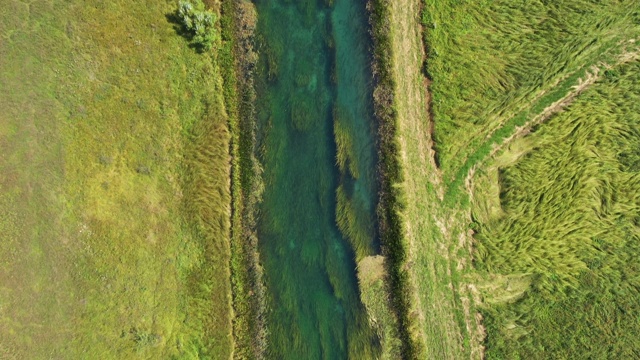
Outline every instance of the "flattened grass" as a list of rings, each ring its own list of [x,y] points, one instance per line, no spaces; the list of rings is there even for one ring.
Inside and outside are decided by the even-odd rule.
[[[565,97],[592,66],[610,61],[640,34],[638,14],[633,1],[610,1],[597,3],[579,0],[556,3],[542,2],[526,2],[448,1],[424,2],[422,18],[426,56],[423,73],[431,80],[429,84],[436,156],[445,186],[444,201],[431,209],[441,220],[429,225],[438,227],[453,257],[458,259],[455,268],[450,265],[453,288],[458,288],[457,282],[475,282],[475,274],[467,266],[470,247],[463,232],[469,211],[469,203],[463,185],[472,168],[481,173],[494,147],[555,102]],[[537,258],[527,260],[532,267],[514,274],[502,274],[487,283],[475,284],[484,289],[495,288],[491,283],[502,281],[512,275],[526,279],[548,294],[574,288],[584,267],[573,252],[581,241],[556,242],[542,244],[534,240],[546,233],[548,237],[560,225],[547,221],[549,228],[540,229],[528,224],[506,224],[501,242],[486,245],[500,247],[490,250],[480,245],[476,267],[505,265],[513,259],[509,254],[516,252],[527,254],[535,247],[540,251]],[[474,180],[475,209],[482,209],[483,213],[475,213],[476,219],[504,216],[505,209],[495,205],[499,200],[494,199],[485,203],[478,199],[500,195],[499,174],[488,165],[489,176]],[[473,293],[453,292],[464,312],[467,331],[471,337],[471,354],[481,354],[473,344],[483,338],[481,327],[474,336],[469,315],[473,307],[463,305]],[[525,293],[516,285],[485,298],[486,302],[516,301]],[[573,230],[572,236],[579,236],[580,231],[574,227],[579,218],[566,217],[564,225]],[[570,197],[573,189],[551,187],[547,190]],[[539,275],[542,268],[554,268],[556,272],[546,278]],[[431,263],[440,258],[440,254],[430,253]],[[506,240],[515,238],[523,242],[516,245]],[[522,141],[525,147],[536,147],[534,143]],[[465,350],[467,345],[466,333],[462,329]],[[533,199],[514,199],[514,203],[529,201]],[[496,328],[489,326],[489,340]],[[437,229],[431,239],[440,238]],[[512,324],[507,322],[502,325],[513,329]],[[429,274],[426,268],[417,273]],[[500,261],[499,253],[507,257]],[[490,251],[495,258],[486,257]],[[562,260],[556,264],[552,258]]]
[[[519,145],[515,143],[502,157],[508,157],[509,151],[517,151],[519,159],[511,165],[491,168],[499,175],[490,177],[499,182],[500,192],[485,198],[477,197],[476,218],[482,219],[477,236],[477,267],[483,273],[531,277],[531,283],[518,301],[499,301],[492,290],[485,290],[485,298],[494,299],[483,308],[488,332],[487,358],[635,358],[640,352],[637,341],[631,335],[640,332],[640,324],[634,316],[640,308],[640,286],[637,262],[640,239],[640,179],[638,165],[640,161],[640,63],[636,61],[610,70],[606,76],[583,94],[564,112],[555,116]],[[500,206],[501,210],[490,213],[485,209]],[[490,182],[486,174],[480,178]]]
[[[638,33],[636,1],[613,1],[597,2],[578,0],[549,3],[544,2],[480,1],[443,1],[425,2],[423,17],[427,55],[425,72],[432,80],[432,109],[435,120],[435,139],[439,162],[447,180],[453,179],[460,168],[482,143],[508,119],[514,116],[545,92],[550,90],[561,80],[601,59],[601,55],[620,40],[628,40]]]

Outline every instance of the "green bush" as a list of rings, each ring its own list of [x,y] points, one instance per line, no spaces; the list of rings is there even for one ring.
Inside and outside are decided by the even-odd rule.
[[[193,4],[191,1],[180,1],[176,14],[186,34],[201,51],[211,51],[218,36],[215,26],[216,18],[215,14],[211,10],[206,10],[201,0],[195,0]]]

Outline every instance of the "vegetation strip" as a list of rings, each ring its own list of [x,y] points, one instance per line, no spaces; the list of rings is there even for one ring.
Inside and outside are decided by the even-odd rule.
[[[389,277],[389,290],[391,295],[392,307],[399,322],[399,335],[402,342],[402,357],[408,359],[419,358],[418,344],[409,331],[412,327],[410,317],[410,295],[406,266],[407,252],[404,238],[405,232],[402,217],[406,200],[398,185],[404,181],[399,156],[399,145],[397,141],[397,114],[394,103],[395,81],[391,73],[393,49],[390,36],[389,5],[388,0],[370,0],[367,6],[370,16],[374,55],[372,68],[374,77],[374,108],[378,123],[378,144],[380,196],[378,203],[378,222],[383,256],[387,259],[385,263]]]
[[[253,42],[256,20],[255,7],[249,2],[223,1],[221,10],[222,38],[225,45],[220,52],[222,66],[226,69],[225,86],[225,97],[229,111],[229,123],[231,134],[230,151],[232,158],[231,188],[232,192],[231,262],[234,315],[234,336],[235,342],[233,358],[238,359],[264,359],[266,349],[265,300],[265,292],[257,245],[255,217],[256,205],[260,198],[259,179],[260,169],[253,155],[255,143],[255,127],[253,74],[256,58],[253,48]]]

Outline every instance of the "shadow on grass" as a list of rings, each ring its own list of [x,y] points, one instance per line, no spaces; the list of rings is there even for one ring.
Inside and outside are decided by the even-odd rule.
[[[184,38],[188,43],[189,41],[188,47],[194,50],[198,53],[202,54],[206,52],[204,48],[201,44],[194,43],[192,42],[194,37],[192,33],[186,29],[176,11],[165,14],[165,17],[169,23],[171,23],[176,34]]]

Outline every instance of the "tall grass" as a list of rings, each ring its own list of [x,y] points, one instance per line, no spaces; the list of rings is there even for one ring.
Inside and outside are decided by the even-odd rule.
[[[636,264],[640,248],[640,174],[637,167],[640,162],[640,63],[636,62],[609,71],[607,76],[584,93],[566,112],[558,114],[528,138],[528,151],[515,164],[499,169],[499,199],[488,200],[501,206],[502,212],[476,214],[476,218],[486,219],[478,226],[477,243],[477,268],[483,272],[506,275],[530,274],[532,281],[523,298],[515,302],[489,304],[484,310],[488,332],[487,355],[491,358],[539,357],[548,358],[635,358],[640,352],[639,344],[628,335],[640,332],[640,323],[632,316],[640,307],[640,270]]]
[[[555,163],[544,168],[533,165],[518,175],[508,169],[497,173],[484,163],[495,146],[556,101],[566,96],[592,66],[609,62],[640,34],[635,1],[611,1],[597,2],[577,0],[559,2],[461,1],[425,1],[422,19],[426,58],[424,73],[430,79],[431,109],[435,126],[434,135],[436,154],[446,188],[444,202],[435,208],[446,217],[465,222],[459,214],[468,213],[470,203],[476,202],[475,219],[481,222],[475,261],[476,270],[501,275],[483,285],[487,303],[498,302],[487,306],[488,345],[503,341],[502,348],[523,349],[513,340],[531,331],[519,321],[527,317],[525,311],[514,312],[510,307],[545,296],[576,291],[588,266],[584,259],[592,254],[596,246],[584,240],[585,235],[603,228],[602,213],[589,219],[589,226],[584,223],[588,210],[602,206],[601,199],[578,185],[597,173],[592,167],[592,159],[558,151],[548,158],[555,157]],[[480,174],[487,170],[489,176],[478,180],[471,202],[464,191],[464,182],[472,167]],[[542,356],[531,352],[490,352],[486,354],[500,358],[529,358]],[[555,146],[552,141],[542,144],[534,137],[525,142],[528,149]],[[526,339],[542,347],[549,346],[529,335]],[[530,291],[521,291],[520,285],[530,281]],[[477,204],[485,197],[496,197],[487,204]],[[510,333],[511,345],[504,345],[506,333]],[[592,148],[574,148],[587,155]],[[562,167],[585,173],[568,174]],[[513,286],[515,276],[526,280]],[[499,207],[500,201],[518,208]],[[519,193],[528,193],[531,197],[515,198]],[[566,141],[574,142],[573,133],[565,137]],[[496,289],[501,280],[507,288]],[[567,215],[575,206],[581,210]],[[530,188],[519,187],[525,182]],[[534,150],[527,156],[540,153]],[[620,183],[611,187],[619,189]]]
[[[599,55],[622,39],[627,40],[637,34],[638,24],[633,20],[636,2],[631,0],[596,2],[580,0],[558,2],[462,1],[426,1],[423,17],[427,55],[425,72],[431,79],[432,105],[435,122],[435,139],[438,159],[446,178],[451,180],[459,169],[484,141],[508,119],[519,113],[522,109],[567,76],[599,60]]]
[[[219,351],[220,329],[231,325],[230,307],[226,313],[220,313],[222,303],[231,306],[230,279],[231,275],[227,264],[221,263],[220,259],[228,260],[230,256],[229,239],[230,218],[229,167],[229,133],[225,122],[207,116],[195,126],[186,155],[186,164],[183,177],[185,198],[184,205],[189,218],[195,221],[195,229],[199,243],[198,246],[202,248],[202,261],[187,274],[187,287],[189,291],[188,303],[193,312],[192,316],[202,326],[193,330],[201,334],[200,344],[196,354],[200,356],[213,355],[213,351]],[[212,301],[220,306],[210,306]],[[220,104],[215,108],[220,109],[224,106]],[[231,349],[231,342],[226,346]],[[221,318],[226,323],[221,323]]]
[[[336,162],[341,173],[344,174],[349,174],[353,179],[357,179],[359,176],[358,160],[357,156],[352,132],[344,123],[346,120],[344,119],[345,113],[339,107],[334,110],[334,137],[336,145]]]

